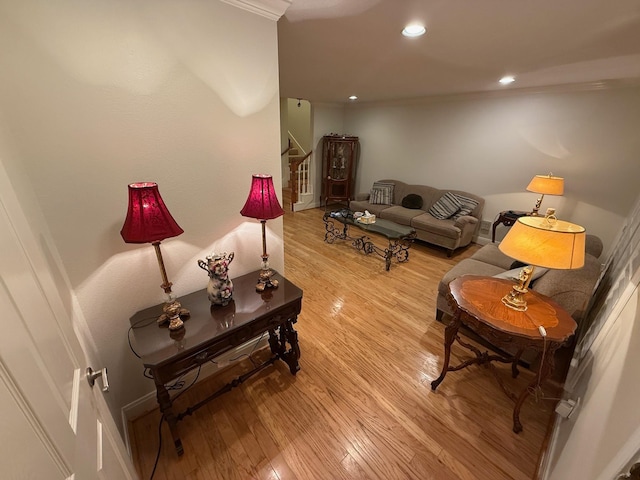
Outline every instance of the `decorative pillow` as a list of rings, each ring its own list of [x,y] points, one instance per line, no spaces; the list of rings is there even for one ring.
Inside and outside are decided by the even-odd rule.
[[[454,215],[462,206],[462,203],[457,199],[455,195],[450,192],[446,192],[436,203],[433,204],[429,210],[429,213],[436,218],[441,219],[447,219]]]
[[[393,194],[395,185],[393,183],[381,182],[374,182],[372,189],[370,191],[370,195],[369,202],[372,204],[391,205],[393,201]]]
[[[410,209],[418,209],[422,208],[423,204],[423,200],[421,196],[416,194],[408,194],[402,199],[401,206]]]
[[[499,278],[518,281],[519,277],[522,267],[518,268],[515,268],[511,270],[506,271],[496,275],[494,275],[494,278]],[[539,278],[549,270],[547,268],[535,267],[530,281],[531,282]]]
[[[478,201],[468,197],[458,194],[453,194],[462,205],[460,209],[457,211],[453,217],[454,220],[457,220],[460,216],[470,215],[473,210],[477,207]]]

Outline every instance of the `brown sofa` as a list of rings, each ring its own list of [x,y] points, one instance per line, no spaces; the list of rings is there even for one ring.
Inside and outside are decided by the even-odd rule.
[[[599,237],[587,234],[585,252],[585,264],[582,268],[573,270],[549,270],[530,284],[530,288],[535,291],[551,298],[569,313],[579,326],[584,316],[601,271],[601,264],[598,259],[603,250],[603,244]],[[513,268],[515,260],[501,252],[496,243],[491,243],[484,246],[470,257],[461,261],[446,273],[441,280],[438,287],[436,319],[441,320],[444,314],[452,315],[451,308],[447,302],[448,286],[453,279],[466,274],[472,275],[493,276],[501,274]]]
[[[581,323],[587,313],[587,309],[600,275],[602,266],[598,259],[603,249],[602,241],[596,236],[586,235],[585,264],[582,268],[573,270],[549,270],[531,283],[529,288],[551,298],[570,314],[578,326],[575,334],[564,347],[559,349],[555,354],[556,370],[554,377],[563,382],[577,338],[582,331]],[[446,322],[445,315],[449,316],[453,313],[447,299],[449,292],[448,284],[457,277],[468,274],[473,275],[491,276],[502,275],[505,279],[505,273],[515,269],[514,260],[501,252],[498,248],[498,244],[491,243],[484,246],[473,255],[459,262],[443,276],[438,286],[436,319]],[[530,368],[539,365],[539,357],[531,351],[525,351],[520,359],[521,363]],[[494,350],[498,350],[486,339],[478,337],[474,332],[465,329],[465,334]],[[506,348],[507,353],[514,354],[513,349]]]
[[[394,186],[391,204],[375,204],[370,202],[370,193],[357,194],[355,199],[350,202],[349,207],[352,211],[368,211],[380,218],[387,219],[399,224],[414,227],[418,239],[428,243],[446,248],[449,256],[457,249],[469,245],[479,228],[481,216],[484,205],[484,199],[474,194],[457,190],[444,190],[422,185],[410,185],[397,180],[382,180],[378,182],[392,183]],[[428,213],[430,208],[447,192],[461,195],[475,200],[477,204],[470,214],[456,218],[438,219]],[[418,208],[407,208],[402,206],[402,201],[410,194],[419,195],[422,199],[422,206]]]

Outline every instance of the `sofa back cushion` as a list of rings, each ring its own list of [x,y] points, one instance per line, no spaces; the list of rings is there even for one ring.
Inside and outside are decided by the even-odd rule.
[[[547,272],[532,285],[532,289],[551,298],[555,301],[571,315],[578,324],[583,317],[599,276],[601,267],[599,260],[591,254],[585,254],[585,264],[581,269],[567,270],[557,270],[551,269]]]
[[[449,192],[472,199],[478,202],[477,206],[472,211],[470,215],[480,219],[484,205],[484,199],[474,194],[465,191],[440,189],[424,185],[412,185],[398,180],[390,179],[378,180],[383,183],[394,183],[393,205],[400,205],[403,198],[410,194],[416,194],[421,196],[423,200],[422,210],[428,211],[434,203],[436,203],[445,193]]]
[[[374,182],[372,189],[370,191],[370,197],[369,201],[373,204],[385,205],[389,205],[393,204],[394,198],[394,194],[395,184],[391,182],[377,181],[379,182]]]

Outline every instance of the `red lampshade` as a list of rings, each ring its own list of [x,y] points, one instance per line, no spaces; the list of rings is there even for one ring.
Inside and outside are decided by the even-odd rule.
[[[128,211],[124,224],[120,233],[126,243],[150,243],[179,235],[184,232],[171,216],[160,195],[157,184],[152,182],[141,182],[128,185],[129,197]]]
[[[245,204],[240,213],[244,216],[261,220],[267,220],[276,218],[284,214],[284,211],[279,203],[275,192],[271,175],[254,174],[250,191]]]

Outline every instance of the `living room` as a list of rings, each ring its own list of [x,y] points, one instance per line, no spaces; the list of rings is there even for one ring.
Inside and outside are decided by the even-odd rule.
[[[3,74],[0,83],[0,160],[8,181],[2,185],[2,202],[13,220],[20,210],[27,223],[13,222],[21,238],[35,238],[25,246],[42,250],[54,286],[44,294],[58,297],[75,330],[86,340],[87,356],[94,368],[109,366],[111,390],[103,396],[118,435],[125,436],[121,409],[143,398],[153,398],[153,382],[143,376],[142,366],[126,344],[130,316],[163,300],[156,257],[150,245],[127,245],[119,235],[127,209],[127,184],[137,181],[157,181],[167,206],[186,233],[162,244],[165,265],[178,297],[205,287],[206,278],[196,261],[215,251],[235,251],[232,278],[258,269],[260,260],[260,224],[239,215],[254,173],[273,173],[276,188],[281,187],[277,22],[283,11],[268,18],[238,7],[247,2],[128,3],[91,5],[64,1],[51,5],[26,1],[1,3],[0,27]],[[633,126],[638,124],[638,86],[624,85],[609,89],[473,98],[424,100],[421,105],[314,104],[314,145],[327,132],[350,133],[362,138],[362,163],[356,189],[365,192],[376,179],[389,177],[469,190],[487,199],[485,218],[491,221],[500,209],[531,209],[536,196],[523,190],[532,175],[553,172],[567,179],[565,196],[545,199],[545,206],[556,206],[561,217],[584,225],[603,239],[606,252],[611,252],[637,198],[638,142]],[[266,224],[271,266],[287,275],[285,220],[278,218]],[[308,323],[324,315],[304,305],[300,323]],[[6,458],[20,458],[20,449],[3,437]],[[519,443],[508,427],[496,442]],[[436,349],[430,361],[439,363],[441,352]],[[300,337],[305,347],[313,349],[311,339]],[[178,463],[187,478],[188,461]],[[390,273],[400,273],[418,257]],[[322,292],[304,291],[309,300]],[[10,278],[4,270],[2,280],[11,287]],[[383,289],[386,276],[375,275]],[[323,256],[337,250],[323,246]],[[273,451],[274,464],[282,456]],[[305,370],[303,350],[301,373]]]

